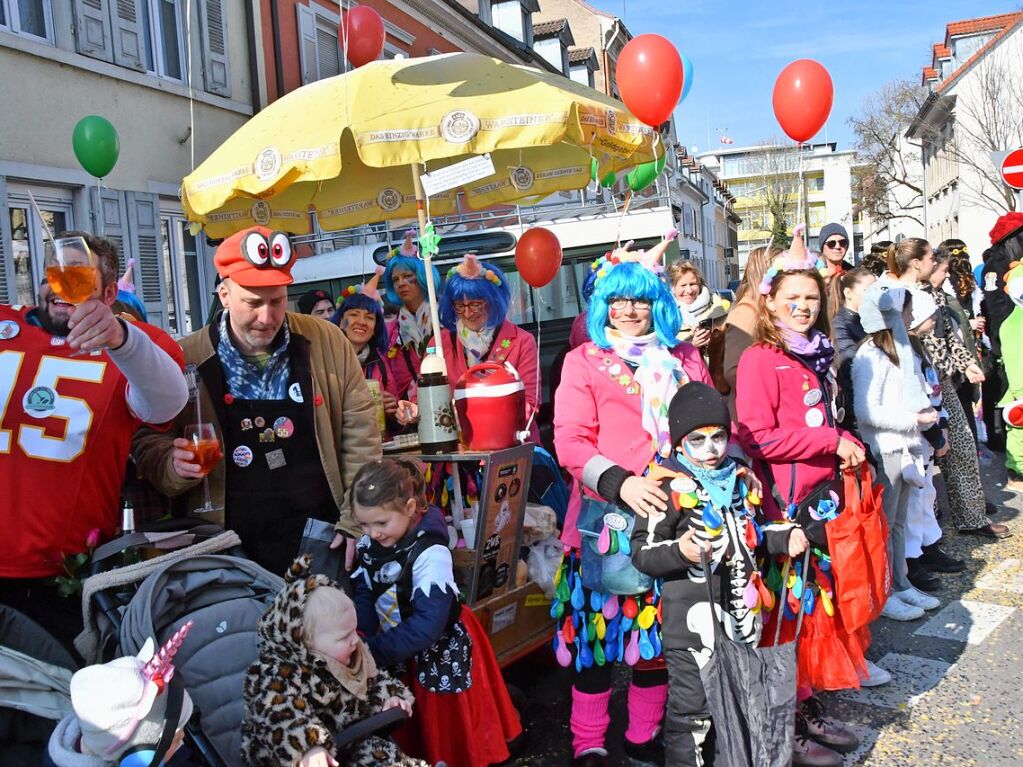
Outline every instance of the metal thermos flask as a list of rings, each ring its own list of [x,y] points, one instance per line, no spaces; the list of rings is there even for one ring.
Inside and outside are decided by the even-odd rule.
[[[452,399],[452,395],[444,362],[430,347],[422,360],[418,385],[418,399],[419,415],[418,434],[421,452],[431,454],[454,452],[458,447],[458,433]]]

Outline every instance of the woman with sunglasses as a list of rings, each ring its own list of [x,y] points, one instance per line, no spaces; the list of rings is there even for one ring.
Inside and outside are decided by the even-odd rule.
[[[540,404],[540,379],[535,338],[506,319],[510,298],[507,278],[495,264],[480,262],[474,254],[468,254],[463,261],[448,272],[446,287],[439,306],[441,322],[445,329],[441,335],[448,377],[452,385],[472,366],[486,361],[511,364],[522,379],[525,391],[527,421],[531,421],[531,439],[539,444],[539,431],[534,416]]]
[[[677,389],[689,381],[712,382],[698,349],[677,339],[682,316],[668,287],[653,270],[668,240],[643,254],[618,250],[599,261],[587,317],[588,341],[567,354],[555,398],[554,439],[560,464],[575,478],[562,536],[566,552],[559,567],[561,582],[577,586],[571,600],[556,599],[552,614],[558,616],[558,660],[574,668],[570,722],[573,744],[573,767],[600,767],[614,763],[606,749],[613,666],[620,662],[633,667],[627,702],[628,720],[623,746],[629,758],[663,764],[663,741],[657,737],[667,697],[667,674],[659,650],[632,654],[617,649],[630,647],[638,630],[623,627],[621,616],[637,605],[653,608],[654,590],[629,596],[596,587],[589,573],[582,573],[583,526],[613,503],[618,518],[661,513],[668,501],[658,482],[645,476],[651,462],[672,452],[666,408]],[[573,626],[602,625],[606,618],[609,633],[586,634],[575,643]],[[650,617],[649,632],[658,633],[654,617]]]

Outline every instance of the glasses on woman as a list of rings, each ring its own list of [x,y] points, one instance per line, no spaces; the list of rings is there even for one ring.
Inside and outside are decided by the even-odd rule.
[[[486,309],[486,302],[482,300],[475,300],[473,301],[453,302],[453,308],[455,313],[462,316],[479,314]]]
[[[829,247],[833,249],[842,248],[847,248],[849,243],[848,239],[837,239],[833,240],[829,240],[825,242],[825,246]]]
[[[611,298],[608,303],[610,308],[616,310],[624,310],[627,306],[631,306],[634,310],[645,311],[650,310],[652,306],[652,302],[648,299],[636,298],[625,298],[620,297],[616,298]]]

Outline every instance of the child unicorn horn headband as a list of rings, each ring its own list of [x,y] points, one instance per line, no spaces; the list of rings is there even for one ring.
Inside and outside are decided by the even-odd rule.
[[[389,259],[399,255],[406,257],[414,257],[418,256],[418,250],[413,243],[413,238],[416,232],[415,228],[409,228],[405,233],[403,243],[399,246],[394,248],[388,253],[387,258]]]
[[[465,256],[463,261],[449,269],[447,276],[449,279],[456,274],[464,279],[486,279],[495,285],[500,286],[502,282],[495,272],[488,268],[484,268],[476,255],[470,253]]]
[[[645,250],[630,250],[635,241],[629,241],[622,246],[616,248],[591,264],[591,270],[598,272],[595,280],[600,280],[612,268],[621,263],[638,263],[658,275],[662,274],[664,270],[663,258],[668,247],[674,240],[678,233],[677,229],[671,229],[664,237],[661,242]]]
[[[765,273],[759,287],[759,292],[763,295],[769,295],[774,282],[779,276],[791,271],[817,271],[823,278],[828,276],[828,268],[826,263],[819,255],[807,250],[803,238],[805,227],[802,223],[795,227],[792,243],[789,248],[781,253],[773,259]]]

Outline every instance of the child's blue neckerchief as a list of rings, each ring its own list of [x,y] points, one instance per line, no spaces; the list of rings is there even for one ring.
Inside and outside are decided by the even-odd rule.
[[[726,457],[725,461],[718,469],[706,469],[697,466],[687,459],[682,450],[676,450],[675,457],[693,476],[707,493],[713,506],[721,510],[730,508],[738,475],[737,470],[738,466],[732,458]]]

